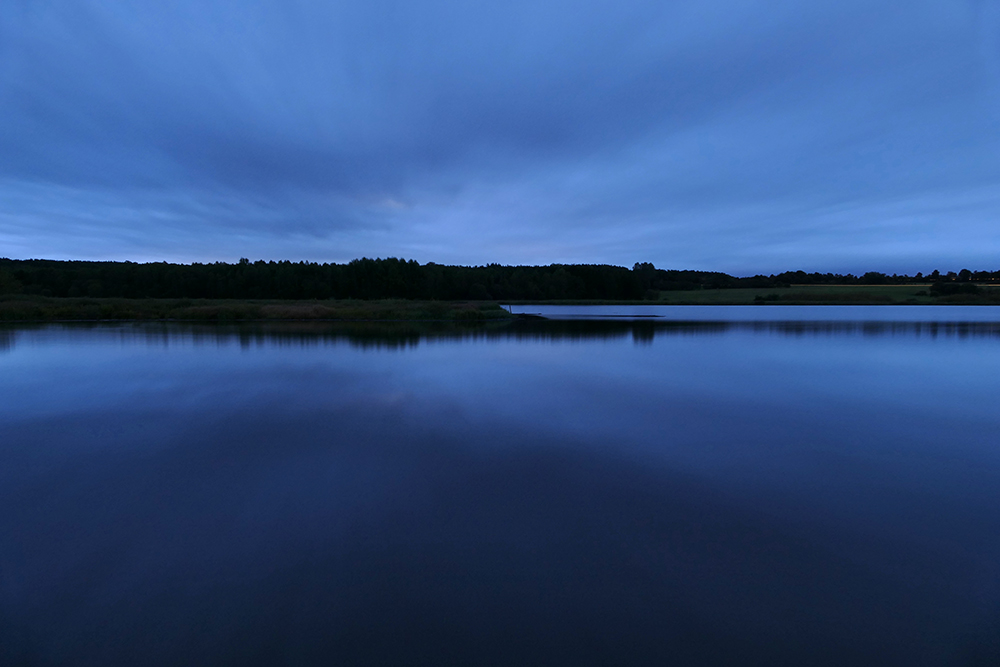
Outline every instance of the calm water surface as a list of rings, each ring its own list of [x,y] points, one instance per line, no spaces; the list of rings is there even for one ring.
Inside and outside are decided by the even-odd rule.
[[[392,328],[116,326],[0,329],[0,665],[635,665],[998,665],[1000,658],[1000,318],[985,309],[954,318],[933,307],[910,317],[785,316],[671,317],[637,321],[547,321],[469,330]]]
[[[993,323],[1000,322],[1000,306],[955,306],[871,305],[867,306],[807,305],[749,305],[745,306],[689,305],[645,305],[555,306],[534,304],[507,306],[514,313],[536,314],[552,319],[629,319],[652,318],[669,321],[703,322],[707,321],[730,322],[859,322],[956,323],[960,322]]]

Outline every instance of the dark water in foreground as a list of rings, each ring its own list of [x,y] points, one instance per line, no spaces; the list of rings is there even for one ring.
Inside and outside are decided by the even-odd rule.
[[[987,322],[567,322],[528,323],[479,330],[277,327],[258,329],[131,327],[0,329],[0,664],[75,665],[596,665],[1000,665],[1000,325]]]

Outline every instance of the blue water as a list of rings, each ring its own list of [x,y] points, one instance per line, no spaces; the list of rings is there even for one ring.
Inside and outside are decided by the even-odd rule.
[[[1000,318],[935,320],[932,307],[910,321],[846,318],[690,321],[533,321],[477,329],[279,326],[227,328],[146,325],[0,329],[0,665],[297,665],[346,664],[997,665],[1000,656]]]
[[[594,319],[623,318],[627,319],[654,318],[668,321],[695,322],[711,321],[728,322],[920,322],[926,323],[1000,322],[1000,306],[960,306],[868,305],[803,305],[748,305],[744,306],[708,305],[591,305],[573,306],[532,304],[507,306],[513,314],[523,313],[539,315],[553,319]]]

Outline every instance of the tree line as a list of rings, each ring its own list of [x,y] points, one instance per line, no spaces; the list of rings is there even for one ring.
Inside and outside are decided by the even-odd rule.
[[[721,272],[659,269],[650,263],[638,263],[630,268],[608,265],[509,266],[494,264],[472,267],[444,265],[392,258],[380,259],[361,258],[344,264],[279,261],[250,261],[183,264],[0,259],[0,294],[22,294],[62,297],[261,299],[377,299],[392,298],[434,300],[631,300],[656,299],[661,291],[737,288],[774,288],[795,285],[878,285],[932,283],[940,292],[959,291],[983,282],[1000,282],[1000,271],[974,271],[918,273],[913,276],[870,272],[857,276],[850,274],[791,272],[738,278]]]

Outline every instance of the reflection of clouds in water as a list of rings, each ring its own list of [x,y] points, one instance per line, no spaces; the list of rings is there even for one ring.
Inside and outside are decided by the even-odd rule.
[[[605,664],[609,655],[629,664],[660,664],[681,651],[694,652],[706,666],[743,663],[890,664],[899,651],[935,655],[933,632],[954,637],[956,624],[973,615],[935,587],[943,576],[956,589],[968,582],[962,571],[938,573],[934,549],[911,547],[907,534],[887,534],[893,560],[861,530],[788,510],[750,505],[685,474],[572,440],[558,441],[516,428],[477,429],[432,411],[404,417],[390,407],[370,406],[366,411],[247,411],[220,420],[211,410],[188,415],[181,426],[169,416],[134,419],[112,438],[122,442],[168,440],[173,445],[133,457],[124,446],[99,466],[46,465],[46,444],[75,442],[111,415],[76,416],[12,431],[37,477],[29,485],[17,478],[5,497],[17,499],[0,518],[0,535],[18,533],[18,549],[0,548],[0,562],[26,582],[20,598],[0,589],[8,604],[31,596],[33,631],[54,663],[130,664],[131,655],[149,655],[149,664],[189,664],[199,655],[209,664],[282,664],[298,655],[298,664],[324,664],[335,655],[345,664],[475,664],[484,652],[503,664]],[[940,500],[913,497],[922,512]],[[968,519],[975,525],[988,524],[992,515]],[[825,623],[802,620],[802,608]],[[820,479],[845,481],[827,472]]]
[[[301,324],[234,326],[113,325],[16,329],[25,373],[0,375],[8,400],[0,417],[0,664],[133,664],[140,653],[148,664],[353,664],[477,664],[485,654],[496,664],[670,664],[678,654],[696,656],[681,664],[948,664],[963,643],[981,643],[982,664],[997,664],[987,631],[996,625],[996,590],[982,588],[984,563],[995,563],[1000,544],[982,539],[998,526],[992,379],[1000,354],[992,340],[962,341],[957,323],[670,323],[649,321],[528,322],[497,328]],[[932,325],[955,333],[914,353],[907,340],[866,337],[922,334]]]

